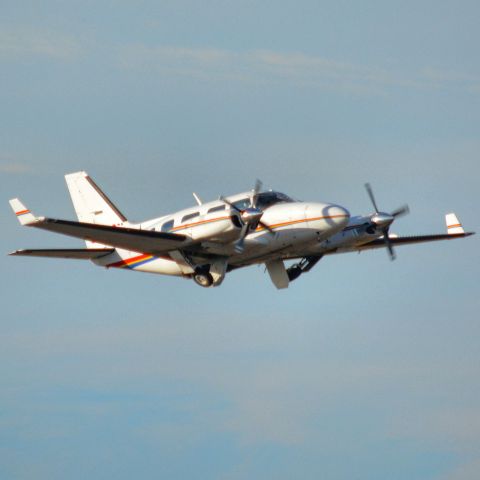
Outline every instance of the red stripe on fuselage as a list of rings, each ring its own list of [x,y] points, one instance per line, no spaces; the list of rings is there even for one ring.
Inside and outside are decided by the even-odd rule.
[[[167,256],[159,255],[143,254],[137,256],[126,259],[106,265],[107,268],[119,268],[129,266],[133,264],[141,262],[141,261],[151,259],[149,260],[161,259],[169,261],[175,261],[171,257]]]

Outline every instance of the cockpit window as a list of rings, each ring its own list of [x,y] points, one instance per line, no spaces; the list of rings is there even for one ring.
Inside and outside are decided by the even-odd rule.
[[[166,222],[161,226],[161,231],[164,232],[168,232],[172,229],[174,224],[174,220],[170,220]]]
[[[264,192],[259,194],[257,198],[257,207],[263,210],[264,209],[278,203],[289,203],[294,201],[293,199],[283,193],[271,191],[272,192]]]
[[[270,191],[268,192],[259,193],[257,197],[257,208],[264,209],[278,203],[282,203],[293,202],[294,200],[288,196],[284,194],[279,192]],[[232,203],[240,210],[244,210],[250,206],[250,198],[245,198]]]
[[[245,198],[234,202],[232,202],[234,206],[238,208],[239,210],[243,210],[247,209],[250,205],[250,200],[249,198]]]

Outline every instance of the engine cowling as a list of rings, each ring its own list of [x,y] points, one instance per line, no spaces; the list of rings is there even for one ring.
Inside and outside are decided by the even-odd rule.
[[[241,225],[236,216],[226,215],[227,216],[208,218],[208,215],[203,219],[190,226],[186,231],[182,232],[194,240],[203,240],[203,239],[214,242],[226,243],[236,239],[240,233]]]

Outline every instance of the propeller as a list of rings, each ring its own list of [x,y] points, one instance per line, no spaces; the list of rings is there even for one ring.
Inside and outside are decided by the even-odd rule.
[[[250,230],[254,230],[259,224],[270,233],[274,234],[273,230],[268,225],[261,221],[261,218],[264,212],[257,207],[257,199],[262,187],[262,183],[258,178],[250,195],[250,205],[246,208],[242,210],[223,196],[220,197],[220,200],[227,204],[234,210],[238,212],[243,225],[241,229],[239,238],[235,245],[235,250],[239,253],[243,252],[244,248],[244,241]]]
[[[375,210],[375,213],[370,218],[373,225],[383,233],[383,240],[388,251],[391,260],[395,260],[396,256],[392,243],[389,237],[389,228],[390,226],[396,218],[403,216],[409,213],[409,209],[408,205],[404,205],[394,210],[393,212],[389,213],[382,212],[378,209],[373,191],[370,184],[366,182],[365,187]]]

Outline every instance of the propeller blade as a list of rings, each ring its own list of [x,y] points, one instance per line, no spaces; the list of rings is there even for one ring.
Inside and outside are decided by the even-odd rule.
[[[372,203],[374,207],[375,211],[375,213],[377,213],[379,212],[371,186],[368,182],[367,184],[366,182],[365,187]]]
[[[239,213],[243,212],[236,206],[231,202],[224,197],[222,196],[220,196],[219,199],[220,200],[235,210]]]
[[[383,230],[384,238],[383,236],[384,240],[386,247],[387,247],[390,258],[392,261],[395,260],[396,256],[393,246],[389,238],[388,229],[385,230]]]
[[[237,253],[242,253],[244,250],[244,241],[246,236],[247,236],[249,228],[249,224],[245,223],[242,227],[240,234],[239,240],[235,243],[235,247],[234,248]]]
[[[257,198],[259,193],[262,188],[262,184],[263,185],[261,180],[257,179],[255,183],[254,188],[252,192],[251,199],[250,204],[251,202],[251,207],[256,208]]]
[[[391,214],[394,217],[400,217],[405,215],[409,213],[410,211],[408,205],[404,205],[394,210]]]

